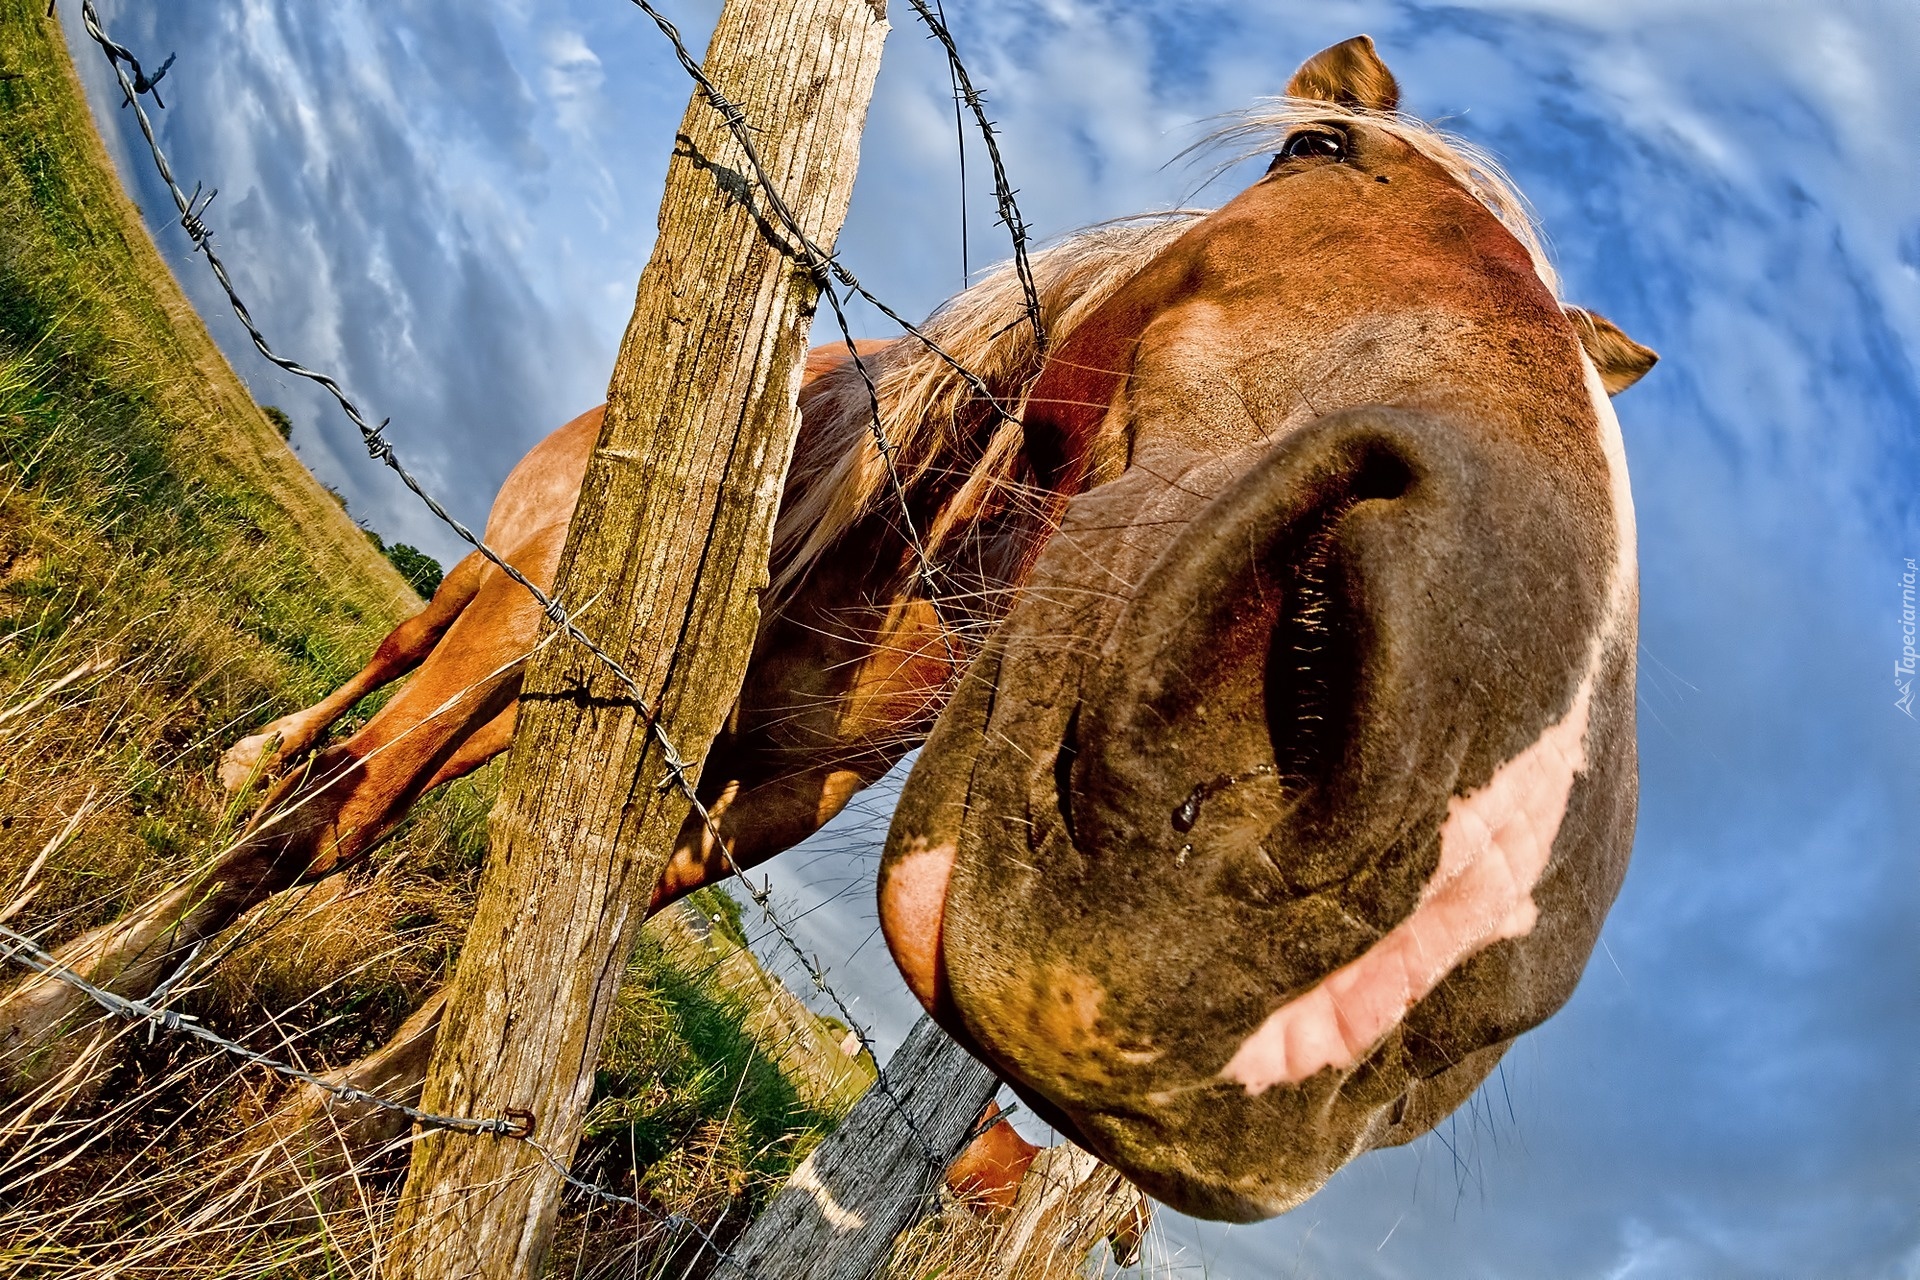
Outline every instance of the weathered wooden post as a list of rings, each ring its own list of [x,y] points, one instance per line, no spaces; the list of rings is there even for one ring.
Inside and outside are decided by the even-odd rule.
[[[941,1194],[947,1166],[967,1143],[999,1081],[924,1015],[886,1067],[885,1086],[871,1088],[840,1126],[807,1158],[728,1252],[733,1265],[716,1268],[715,1276],[746,1274],[758,1280],[870,1280],[876,1276],[994,1276],[1004,1280],[1059,1280],[1082,1275],[1088,1255],[1107,1239],[1120,1266],[1133,1265],[1151,1218],[1151,1204],[1120,1173],[1068,1142],[1038,1150],[1009,1209],[999,1215]],[[935,1238],[907,1238],[904,1255],[895,1249],[904,1234],[936,1207]]]
[[[933,1207],[947,1165],[966,1143],[971,1129],[999,1084],[994,1075],[923,1015],[887,1066],[884,1083],[871,1088],[837,1129],[808,1157],[732,1248],[731,1256],[760,1280],[869,1280],[887,1259],[896,1237]]]
[[[580,645],[563,637],[538,652],[528,671],[511,762],[490,826],[492,847],[476,913],[454,979],[423,1103],[440,1114],[528,1116],[535,1142],[438,1132],[417,1143],[390,1239],[386,1274],[407,1280],[537,1275],[558,1209],[563,1167],[574,1152],[608,1012],[646,903],[690,804],[670,786],[664,752],[628,688]],[[772,523],[796,432],[798,371],[818,290],[805,264],[761,224],[769,209],[722,117],[697,93],[684,118],[660,212],[660,229],[610,385],[606,425],[590,466],[559,573],[558,597],[574,607],[593,601],[585,627],[632,674],[668,739],[688,760],[700,761],[738,692],[756,629]],[[884,0],[727,0],[704,63],[709,78],[744,114],[769,177],[813,243],[831,246],[844,216],[886,28]]]

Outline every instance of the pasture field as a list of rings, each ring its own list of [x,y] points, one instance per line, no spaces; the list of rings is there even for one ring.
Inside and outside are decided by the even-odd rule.
[[[247,816],[214,778],[220,751],[247,731],[341,683],[419,597],[296,459],[195,316],[116,180],[45,0],[0,0],[0,918],[51,946],[105,921],[212,855]],[[289,1091],[277,1080],[144,1031],[126,1034],[77,1090],[22,1099],[0,1092],[0,1269],[13,1274],[360,1275],[405,1151],[323,1187],[263,1166],[258,1154]],[[649,932],[634,960],[600,1076],[582,1170],[671,1210],[735,1226],[872,1079],[871,1061],[839,1054],[840,1030],[813,1017],[751,960],[732,901],[709,893]],[[448,971],[471,913],[495,779],[490,769],[426,801],[369,865],[273,901],[228,934],[180,989],[179,1007],[224,1033],[318,1071],[337,1068],[378,1046]],[[636,1274],[657,1243],[641,1225],[573,1207],[556,1264],[581,1274]]]

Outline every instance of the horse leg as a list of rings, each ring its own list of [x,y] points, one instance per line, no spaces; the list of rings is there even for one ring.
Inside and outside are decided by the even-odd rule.
[[[517,700],[472,733],[434,774],[423,789],[423,794],[471,773],[511,746],[517,715]]]
[[[278,782],[234,846],[208,867],[126,915],[63,946],[55,956],[62,966],[121,996],[143,998],[198,945],[222,931],[276,892],[345,867],[373,848],[432,783],[474,767],[506,744],[497,722],[508,720],[541,615],[529,596],[503,575],[493,572],[413,680],[356,735],[316,755],[305,768]],[[0,998],[0,1069],[18,1089],[51,1080],[94,1044],[89,1037],[63,1035],[92,1004],[86,995],[53,977],[32,974]],[[563,529],[526,554],[552,571]],[[476,732],[484,739],[463,753]]]
[[[1013,1206],[1026,1173],[1042,1148],[1023,1139],[1006,1119],[995,1119],[1001,1114],[997,1102],[990,1101],[975,1127],[977,1136],[952,1162],[944,1180],[949,1194],[972,1209],[986,1213],[1003,1212]]]
[[[412,1123],[401,1113],[367,1103],[346,1101],[312,1084],[302,1084],[263,1129],[270,1144],[309,1175],[343,1171],[342,1159],[355,1164],[403,1137]],[[416,1104],[424,1082],[446,998],[444,986],[413,1012],[382,1048],[324,1077],[332,1084],[356,1089],[393,1101]],[[425,792],[470,773],[510,746],[518,704],[506,708],[467,737],[427,783]]]
[[[702,798],[714,821],[712,829],[694,812],[685,821],[650,901],[649,916],[699,888],[724,881],[799,843],[829,822],[858,792],[887,771],[894,759],[880,756],[856,770],[829,763],[743,789],[732,783],[711,793],[702,785]]]
[[[860,773],[828,766],[742,790],[730,782],[705,799],[734,859],[742,869],[761,862],[811,834],[832,817],[865,782],[885,771],[891,760],[876,760]],[[288,1153],[305,1172],[324,1178],[363,1162],[405,1135],[411,1123],[404,1115],[370,1103],[347,1100],[307,1084],[294,1092],[262,1130],[274,1149]],[[382,1048],[327,1077],[332,1084],[357,1087],[390,1100],[414,1103],[422,1091],[446,997],[444,987],[416,1010]],[[728,878],[734,866],[696,815],[689,815],[646,913],[649,918],[695,888]],[[468,737],[429,785],[434,786],[474,769],[510,744],[517,707],[511,707]],[[725,758],[709,761],[707,772],[718,778],[735,772]]]
[[[365,667],[320,702],[276,720],[257,733],[242,739],[222,756],[218,777],[227,791],[238,791],[248,780],[304,753],[336,721],[367,694],[417,667],[428,656],[455,619],[474,598],[488,564],[476,551],[463,559],[446,576],[424,609],[398,626],[383,639]]]

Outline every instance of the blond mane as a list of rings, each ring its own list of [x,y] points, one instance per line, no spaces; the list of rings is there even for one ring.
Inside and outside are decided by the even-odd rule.
[[[1009,418],[998,421],[967,378],[925,343],[908,335],[863,358],[874,392],[851,361],[817,378],[808,395],[808,423],[788,477],[788,499],[774,531],[771,602],[782,601],[815,563],[861,520],[895,500],[894,483],[909,495],[931,475],[965,469],[967,477],[926,529],[917,530],[929,558],[939,563],[951,540],[1015,481],[1022,441],[1019,421],[1044,364],[1013,265],[1005,262],[942,306],[921,327],[926,337],[982,381]],[[1531,208],[1499,164],[1478,147],[1412,116],[1346,108],[1315,99],[1265,98],[1199,143],[1200,149],[1232,148],[1224,167],[1281,145],[1288,133],[1305,123],[1350,120],[1385,129],[1430,160],[1489,209],[1526,249],[1542,281],[1558,297],[1558,284]],[[1049,343],[1059,344],[1148,262],[1212,210],[1184,209],[1096,223],[1030,257]],[[873,401],[894,461],[892,478],[873,434]],[[977,444],[984,421],[990,434]]]

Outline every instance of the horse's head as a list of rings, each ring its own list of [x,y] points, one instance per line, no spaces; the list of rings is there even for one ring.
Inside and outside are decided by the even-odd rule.
[[[1397,114],[1395,82],[1362,36],[1305,63],[1270,116],[1279,152],[1264,178],[1161,250],[1054,348],[1026,403],[1026,456],[1063,502],[1060,527],[925,747],[895,817],[879,890],[888,940],[907,981],[938,1019],[1042,1115],[1173,1206],[1205,1216],[1252,1219],[1293,1207],[1360,1151],[1417,1137],[1467,1097],[1517,1035],[1551,1015],[1573,992],[1625,870],[1635,814],[1634,674],[1636,583],[1633,516],[1618,427],[1607,400],[1654,359],[1602,320],[1561,305],[1515,197],[1487,162]]]

